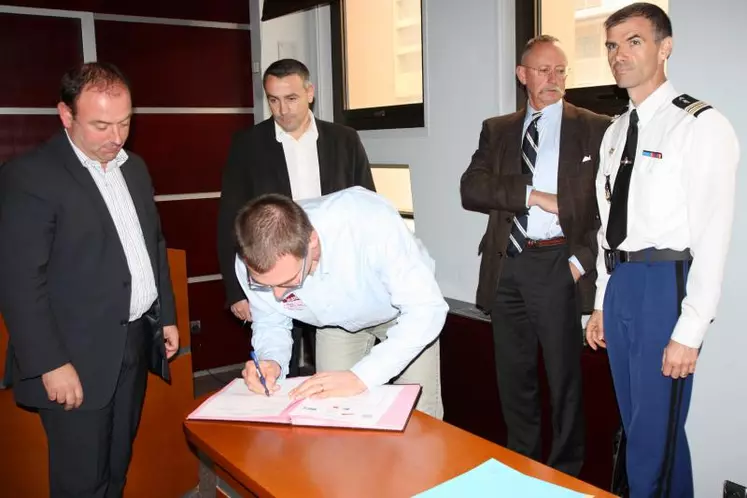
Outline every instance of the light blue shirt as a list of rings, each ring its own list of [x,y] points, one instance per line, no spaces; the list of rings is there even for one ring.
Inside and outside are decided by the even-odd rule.
[[[563,99],[544,108],[537,124],[539,143],[532,185],[527,187],[526,200],[527,204],[532,190],[553,194],[557,195],[560,137],[563,109]],[[541,240],[564,236],[558,215],[543,210],[538,206],[533,206],[529,208],[527,219],[527,229],[528,239]],[[527,109],[522,132],[522,141],[533,115],[538,112],[527,103]],[[569,259],[583,275],[585,271],[576,256],[572,255]]]
[[[539,143],[532,186],[527,188],[527,202],[532,189],[551,194],[557,194],[560,135],[563,106],[562,99],[555,103],[544,108],[537,124],[539,137]],[[538,240],[548,239],[564,235],[557,215],[544,211],[538,206],[533,206],[529,209],[527,221],[527,230],[528,238]],[[528,105],[522,132],[522,141],[534,113],[538,112]]]
[[[249,290],[246,267],[237,255],[235,266],[238,279],[251,305],[252,317],[252,344],[260,360],[275,360],[287,376],[292,344],[291,332],[292,318],[318,327],[335,326],[351,331],[357,331],[397,319],[396,323],[388,330],[387,339],[373,347],[370,353],[351,369],[369,388],[386,383],[401,372],[420,352],[438,336],[443,326],[448,308],[434,277],[434,263],[423,246],[406,226],[398,212],[386,199],[361,187],[355,187],[325,196],[299,202],[308,215],[321,243],[321,258],[315,271],[306,278],[302,287],[280,303],[271,292],[258,292]]]

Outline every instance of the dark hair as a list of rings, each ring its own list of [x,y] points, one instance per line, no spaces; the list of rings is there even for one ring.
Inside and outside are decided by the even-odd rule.
[[[607,18],[604,24],[605,29],[608,30],[632,18],[638,17],[642,17],[650,21],[653,26],[655,35],[655,41],[658,42],[668,37],[672,37],[672,25],[669,17],[658,5],[642,2],[628,5],[616,11]]]
[[[520,57],[520,63],[522,63],[527,55],[536,45],[546,43],[559,43],[559,39],[551,35],[544,34],[535,37],[529,40],[525,45]]]
[[[102,91],[106,90],[113,86],[117,85],[124,86],[131,95],[129,82],[122,72],[113,64],[102,62],[92,62],[79,65],[71,69],[63,75],[61,82],[60,96],[60,100],[71,109],[73,116],[76,114],[76,104],[82,92],[89,86],[94,86]]]
[[[307,215],[301,207],[288,197],[278,194],[265,194],[246,204],[239,212],[235,221],[235,234],[244,260],[251,269],[261,274],[270,271],[280,257],[290,254],[300,259],[305,257],[313,228]]]
[[[306,87],[310,80],[310,73],[307,67],[300,61],[293,59],[282,59],[272,63],[265,71],[263,77],[263,87],[270,75],[279,78],[283,78],[292,75],[299,75]]]

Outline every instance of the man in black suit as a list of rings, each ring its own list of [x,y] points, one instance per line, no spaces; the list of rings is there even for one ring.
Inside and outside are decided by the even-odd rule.
[[[273,117],[234,135],[223,177],[218,227],[218,252],[228,305],[235,316],[242,321],[251,321],[250,307],[235,274],[234,267],[237,245],[233,228],[236,214],[247,202],[263,194],[278,193],[299,200],[321,196],[353,186],[362,186],[371,190],[375,190],[367,155],[356,131],[344,126],[316,119],[310,108],[316,92],[309,79],[309,71],[303,63],[292,59],[282,59],[271,64],[263,75],[263,85]],[[293,333],[298,340],[298,328]]]
[[[477,151],[461,180],[462,203],[464,208],[489,214],[488,227],[479,247],[482,259],[476,304],[491,314],[494,337],[496,366],[502,408],[507,427],[509,448],[537,460],[541,458],[537,347],[541,346],[551,395],[553,439],[548,465],[577,476],[583,463],[584,443],[581,372],[582,333],[580,311],[592,309],[594,292],[597,216],[594,188],[601,138],[611,119],[574,106],[563,99],[568,66],[567,59],[556,38],[544,35],[528,41],[516,73],[528,94],[527,109],[484,121]]]
[[[12,367],[16,403],[38,410],[48,439],[51,497],[121,497],[144,399],[151,348],[156,348],[170,358],[178,349],[178,333],[166,250],[148,171],[142,159],[122,149],[129,132],[132,109],[128,83],[118,69],[109,64],[89,63],[75,68],[63,76],[58,109],[64,129],[38,148],[4,166],[0,171],[0,309],[10,334],[9,361]],[[166,339],[163,346],[152,341]]]

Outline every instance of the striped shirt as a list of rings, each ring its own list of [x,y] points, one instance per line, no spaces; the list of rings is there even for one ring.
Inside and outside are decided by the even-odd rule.
[[[157,292],[154,274],[137,213],[125,180],[120,168],[128,159],[127,153],[121,149],[115,159],[108,164],[105,170],[100,163],[89,158],[70,140],[70,144],[81,163],[90,173],[104,200],[113,221],[125,254],[132,281],[129,320],[133,321],[142,317],[150,308],[157,298]]]

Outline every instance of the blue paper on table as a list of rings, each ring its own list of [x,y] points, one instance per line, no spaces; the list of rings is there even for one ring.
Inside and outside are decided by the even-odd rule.
[[[583,498],[588,496],[527,475],[513,469],[501,463],[494,459],[490,459],[477,467],[467,472],[415,496],[414,498],[494,498],[501,497],[512,498],[516,497],[525,498]]]

